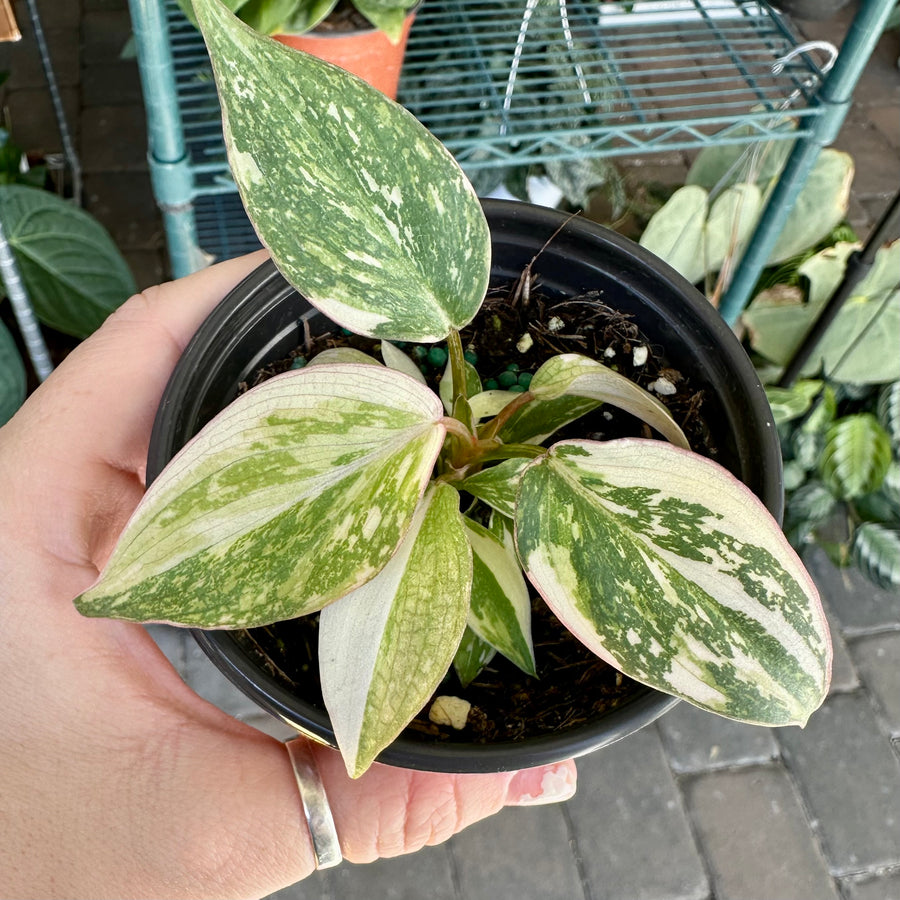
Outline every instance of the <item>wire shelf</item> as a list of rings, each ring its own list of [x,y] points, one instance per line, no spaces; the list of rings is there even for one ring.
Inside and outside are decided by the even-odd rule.
[[[426,0],[414,23],[401,80],[400,99],[468,169],[529,163],[591,155],[613,156],[785,138],[783,109],[788,101],[804,135],[804,119],[821,113],[810,87],[821,73],[809,56],[799,55],[776,76],[771,66],[798,44],[768,3],[743,3],[738,0],[692,0],[634,4],[631,13],[622,12],[622,4],[551,0],[540,0],[525,27],[526,0]]]
[[[609,157],[803,137],[821,111],[814,90],[822,74],[809,54],[795,54],[776,75],[772,65],[795,49],[798,43],[766,0],[638,0],[627,13],[622,4],[587,0],[424,0],[412,29],[400,83],[399,100],[449,148],[470,175],[483,170],[592,156]],[[173,0],[163,0],[175,77],[175,97],[189,164],[198,246],[214,258],[227,258],[260,246],[238,198],[225,153],[218,99],[204,41]],[[797,123],[794,129],[784,129],[786,113]]]

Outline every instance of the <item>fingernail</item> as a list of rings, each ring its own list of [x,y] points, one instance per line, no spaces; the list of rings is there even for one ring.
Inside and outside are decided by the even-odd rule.
[[[569,762],[555,765],[523,770],[517,773],[509,784],[507,791],[507,805],[518,806],[533,806],[565,801],[574,795],[576,788],[576,773],[574,765]]]

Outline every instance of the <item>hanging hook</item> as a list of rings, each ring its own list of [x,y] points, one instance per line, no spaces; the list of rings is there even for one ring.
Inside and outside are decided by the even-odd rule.
[[[797,56],[812,50],[820,50],[828,56],[827,60],[821,67],[821,74],[827,74],[833,66],[838,56],[838,49],[829,42],[821,40],[814,40],[797,45],[786,54],[776,60],[771,69],[773,75],[780,75],[787,64]]]

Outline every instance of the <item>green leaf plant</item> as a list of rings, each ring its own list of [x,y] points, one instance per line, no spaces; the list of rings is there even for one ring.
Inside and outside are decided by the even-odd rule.
[[[900,240],[879,247],[870,270],[854,289],[815,348],[797,381],[789,388],[770,386],[766,390],[782,442],[786,495],[785,533],[798,551],[812,543],[821,546],[837,566],[853,566],[882,589],[900,592],[900,357],[896,351],[900,329]],[[750,346],[759,357],[761,380],[778,378],[842,279],[848,258],[860,245],[840,241],[807,259],[798,269],[798,284],[777,284],[759,293],[742,316]]]
[[[147,491],[97,583],[75,601],[83,614],[217,628],[251,627],[321,611],[319,652],[323,694],[349,774],[359,776],[425,705],[451,665],[468,681],[496,651],[532,675],[537,670],[530,626],[529,583],[564,624],[597,655],[636,680],[733,719],[769,725],[803,724],[825,697],[830,673],[830,640],[816,589],[773,518],[747,488],[717,464],[690,451],[681,429],[658,399],[599,362],[573,353],[550,358],[522,391],[486,390],[465,358],[458,331],[478,313],[489,281],[490,236],[479,202],[451,156],[411,115],[354,77],[260,35],[236,19],[219,0],[194,0],[218,82],[232,167],[246,206],[280,270],[320,311],[348,330],[380,339],[383,362],[345,349],[262,383],[235,401],[183,448]],[[611,403],[646,421],[663,439],[551,440],[558,430],[603,403]],[[449,357],[440,395],[424,384],[399,343],[446,341]]]

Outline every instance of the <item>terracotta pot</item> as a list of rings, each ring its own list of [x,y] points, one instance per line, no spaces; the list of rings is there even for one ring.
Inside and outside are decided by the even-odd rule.
[[[384,32],[374,28],[347,32],[309,32],[302,34],[274,34],[272,38],[290,47],[305,52],[338,66],[358,76],[393,100],[397,98],[399,80],[409,34],[416,12],[415,7],[406,17],[400,38],[396,44],[392,43]]]

